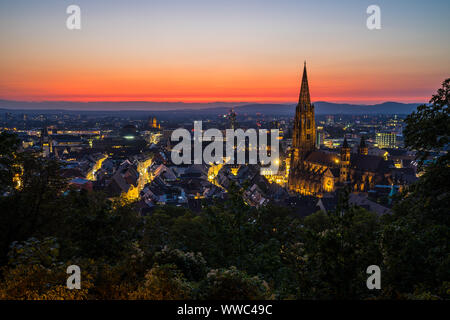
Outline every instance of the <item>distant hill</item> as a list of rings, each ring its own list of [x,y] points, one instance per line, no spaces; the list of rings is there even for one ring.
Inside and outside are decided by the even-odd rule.
[[[334,113],[341,114],[339,113],[346,114],[409,114],[414,111],[422,103],[407,103],[409,104],[394,102],[385,102],[380,104],[368,105],[339,104],[320,101],[315,103],[316,108],[316,112],[320,114],[330,114]]]
[[[172,102],[135,101],[126,101],[112,102],[106,101],[88,102],[66,101],[42,101],[38,102],[30,101],[0,100],[0,108],[5,109],[18,110],[65,110],[88,111],[121,111],[125,110],[144,111],[165,111],[191,109],[209,109],[230,107],[248,104],[248,102],[220,102],[198,103]]]
[[[258,113],[268,115],[293,115],[295,112],[295,104],[252,104],[244,102],[235,103],[225,102],[199,103],[167,102],[149,102],[145,101],[139,102],[81,102],[65,101],[33,102],[0,100],[0,108],[5,110],[24,111],[47,111],[47,112],[60,110],[89,112],[94,111],[112,112],[125,111],[151,112],[158,113],[173,113],[175,110],[177,114],[191,114],[200,112],[205,115],[222,114],[228,112],[230,108],[234,108],[238,114],[254,114]],[[314,103],[316,114],[409,114],[415,110],[419,103],[411,103],[407,104],[395,102],[386,102],[379,104],[370,105],[348,104],[342,104],[320,101]]]
[[[407,104],[395,102],[387,102],[379,104],[371,105],[341,104],[320,101],[314,103],[316,114],[409,114],[414,111],[415,111],[419,103],[411,103]],[[238,106],[235,110],[239,113],[246,113],[251,114],[255,113],[268,114],[293,115],[295,112],[295,105],[273,104],[249,104],[251,105]]]

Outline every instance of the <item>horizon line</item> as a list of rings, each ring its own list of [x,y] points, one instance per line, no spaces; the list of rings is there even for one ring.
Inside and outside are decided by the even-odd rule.
[[[295,105],[299,102],[291,101],[225,101],[221,100],[201,101],[190,101],[176,100],[172,101],[168,100],[91,100],[87,101],[79,100],[27,100],[5,99],[0,97],[0,103],[6,103],[10,102],[15,103],[21,103],[36,104],[49,103],[53,104],[58,103],[72,103],[87,104],[91,103],[95,104],[100,103],[109,103],[113,104],[126,103],[132,103],[175,104],[198,104],[200,105],[217,104],[261,104]],[[378,99],[373,101],[361,100],[321,100],[312,101],[312,103],[328,103],[337,104],[360,105],[370,106],[388,103],[413,104],[419,104],[428,103],[428,100],[419,100],[421,99],[407,101],[403,100],[389,99]]]

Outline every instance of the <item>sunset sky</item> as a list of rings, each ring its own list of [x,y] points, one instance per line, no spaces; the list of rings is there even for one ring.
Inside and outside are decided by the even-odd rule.
[[[264,1],[248,0],[186,0],[180,1],[108,0],[0,1],[0,99],[37,101],[52,100],[97,101],[173,101],[196,102],[231,101],[266,102],[295,102],[298,96],[303,61],[307,60],[308,74],[312,100],[371,104],[385,101],[418,102],[428,101],[444,79],[450,77],[450,0],[415,1],[411,0],[368,1],[360,0],[325,1],[279,0]],[[74,3],[81,7],[82,30],[67,30],[66,25],[66,7]],[[377,3],[381,8],[382,30],[368,30],[366,26],[366,7]]]

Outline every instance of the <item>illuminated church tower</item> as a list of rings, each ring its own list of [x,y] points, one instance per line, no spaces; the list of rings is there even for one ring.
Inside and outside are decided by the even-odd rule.
[[[365,142],[365,140],[364,136],[362,136],[360,142],[360,144],[358,148],[358,153],[361,155],[368,155],[368,148]]]
[[[293,139],[292,143],[293,149],[292,160],[291,165],[295,166],[305,157],[308,152],[315,150],[316,134],[315,122],[314,107],[311,103],[307,76],[306,65],[305,61],[304,67],[300,91],[299,100],[296,109],[294,124]]]
[[[346,138],[345,136],[343,144],[341,148],[340,157],[340,166],[341,164],[340,171],[340,179],[339,177],[340,182],[345,182],[348,180],[349,176],[350,156],[351,158],[350,149]]]
[[[366,192],[377,183],[388,183],[391,165],[381,157],[368,155],[368,149],[364,137],[360,141],[358,153],[351,153],[351,148],[345,138],[340,152],[316,149],[315,108],[311,103],[305,62],[301,84],[299,99],[296,109],[293,134],[291,159],[289,169],[288,183],[287,187],[290,192],[308,196],[322,197],[327,193],[333,192],[338,188],[348,185],[355,191]]]

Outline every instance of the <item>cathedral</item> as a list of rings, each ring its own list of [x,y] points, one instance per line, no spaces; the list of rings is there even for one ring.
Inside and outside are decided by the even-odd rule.
[[[288,184],[289,190],[305,195],[310,195],[320,197],[329,192],[333,192],[338,188],[348,184],[353,192],[366,192],[371,189],[377,184],[392,184],[390,176],[390,170],[392,163],[379,156],[368,155],[368,150],[363,137],[357,151],[353,154],[345,138],[340,151],[319,150],[316,146],[315,106],[311,103],[305,62],[301,84],[299,98],[295,114]]]

